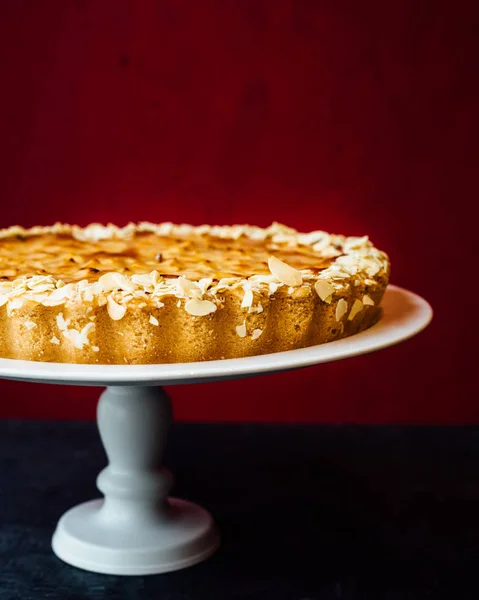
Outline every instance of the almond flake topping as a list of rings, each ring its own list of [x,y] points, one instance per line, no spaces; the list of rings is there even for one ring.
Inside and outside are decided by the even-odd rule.
[[[14,298],[8,302],[7,307],[7,316],[11,316],[12,312],[18,308],[22,307],[24,303],[24,300],[20,297],[16,297],[18,298]]]
[[[342,297],[338,302],[337,306],[336,307],[336,314],[335,312],[336,321],[340,321],[343,318],[347,311],[348,307],[348,303]]]
[[[326,301],[335,291],[332,285],[326,281],[321,279],[318,279],[315,284],[315,290],[319,297],[322,301]],[[330,299],[328,303],[332,302]]]
[[[136,289],[136,285],[125,275],[121,273],[115,272],[110,272],[103,275],[99,278],[98,283],[100,284],[100,288],[104,291],[122,290],[128,292],[134,291]]]
[[[373,262],[366,270],[367,273],[369,277],[374,277],[381,270],[381,266],[377,262]]]
[[[262,335],[263,331],[260,329],[254,329],[251,338],[252,336],[252,340],[256,340],[257,339]]]
[[[159,321],[152,315],[150,315],[149,319],[149,323],[155,326],[159,326]]]
[[[53,336],[50,340],[51,343],[55,345],[60,345],[60,340],[55,336]]]
[[[275,294],[279,286],[279,284],[275,282],[271,282],[270,284],[269,282],[269,295],[271,295]]]
[[[119,304],[114,300],[112,296],[108,296],[107,301],[107,310],[109,315],[111,319],[116,321],[121,320],[124,316],[126,312],[126,307]]]
[[[246,285],[248,284],[243,284],[244,294],[243,299],[241,304],[241,308],[249,308],[252,306],[253,302],[253,292],[251,288]]]
[[[157,286],[161,284],[162,279],[158,271],[155,270],[150,273],[150,276],[154,286],[156,287]]]
[[[188,300],[185,304],[185,311],[194,316],[203,316],[207,315],[216,311],[217,309],[216,305],[212,302],[207,300],[201,300],[194,298],[195,299]]]
[[[268,265],[271,272],[276,279],[282,283],[289,286],[296,287],[302,285],[302,275],[298,270],[288,265],[281,260],[271,255],[268,260]]]
[[[4,281],[0,282],[0,294],[7,294],[11,292],[13,288],[13,283],[10,281]]]
[[[348,316],[348,320],[352,321],[357,314],[362,311],[363,307],[363,303],[360,299],[355,299],[349,315]]]
[[[28,229],[16,226],[0,230],[0,240],[18,236],[23,239],[48,234],[65,236],[106,247],[108,252],[82,261],[82,250],[77,253],[73,247],[63,256],[52,254],[46,265],[34,256],[26,258],[28,269],[17,267],[12,257],[14,269],[8,262],[0,273],[14,280],[0,282],[0,306],[6,305],[9,317],[26,302],[35,302],[45,306],[75,305],[75,309],[85,303],[100,307],[106,304],[111,318],[121,319],[130,304],[136,307],[161,306],[160,300],[171,295],[179,307],[188,305],[195,315],[209,314],[222,306],[222,299],[218,297],[218,303],[199,304],[188,300],[202,301],[205,294],[218,295],[229,289],[244,288],[240,306],[250,312],[257,312],[254,304],[261,293],[275,294],[278,288],[284,285],[289,294],[296,295],[295,289],[302,285],[313,286],[322,302],[331,303],[333,294],[338,292],[345,297],[354,286],[370,286],[371,290],[378,289],[382,282],[378,281],[378,275],[385,281],[389,273],[389,261],[387,255],[374,247],[367,237],[350,237],[329,234],[323,231],[300,233],[294,229],[277,223],[265,228],[242,225],[226,226],[158,224],[144,222],[136,224],[131,223],[124,227],[94,223],[85,228],[58,223],[49,227],[35,227]],[[268,264],[270,273],[258,273],[254,267],[255,259],[248,268],[239,261],[236,269],[229,263],[231,256],[217,257],[196,270],[196,255],[192,256],[190,265],[180,249],[178,254],[170,256],[160,247],[166,275],[154,270],[147,272],[154,264],[126,252],[137,234],[142,232],[163,236],[170,236],[189,249],[188,236],[202,236],[227,240],[252,239],[262,247],[262,265],[270,253]],[[283,249],[310,256],[304,269],[299,270],[281,260]],[[68,284],[52,275],[16,275],[20,273],[59,272],[66,259],[69,270],[77,280]],[[318,253],[321,260],[329,263],[319,272],[311,270],[311,251]],[[368,296],[363,296],[363,305],[374,306],[374,301]],[[343,303],[338,303],[337,311],[340,315],[344,308]],[[234,247],[231,262],[236,261]],[[110,292],[114,292],[114,297],[108,300]],[[98,274],[92,277],[91,269]],[[115,255],[123,255],[119,260]],[[244,266],[246,272],[241,275]]]
[[[150,274],[144,274],[136,274],[132,275],[131,280],[137,285],[148,289],[150,288],[154,288],[154,285]]]
[[[70,319],[65,319],[63,313],[59,313],[56,317],[56,319],[57,325],[61,332],[62,331],[66,331],[70,322]]]
[[[210,286],[212,284],[213,280],[212,278],[203,278],[199,280],[198,284],[197,284],[202,294],[206,293],[206,292]]]
[[[89,344],[88,335],[95,330],[95,323],[90,322],[84,326],[82,330],[80,331],[73,329],[68,329],[62,332],[64,337],[68,339],[73,345],[76,349],[82,350],[84,346]]]
[[[38,326],[37,325],[35,322],[31,321],[26,321],[24,324],[25,328],[28,330],[30,330]]]
[[[366,246],[369,240],[368,236],[365,236],[361,237],[350,237],[345,240],[344,244],[344,248],[347,252],[353,249],[357,249]]]
[[[242,325],[236,326],[236,332],[239,337],[244,338],[245,338],[247,333],[246,326],[246,321],[244,321]]]
[[[41,303],[45,306],[55,306],[59,305],[64,304],[67,299],[71,299],[75,296],[75,291],[74,284],[70,283],[57,288],[50,293]]]
[[[256,305],[258,306],[252,306],[248,309],[248,313],[252,314],[253,313],[261,314],[264,310],[262,305],[260,304]]]
[[[198,283],[191,281],[181,275],[177,280],[177,289],[180,294],[187,297],[192,298],[201,298],[202,294],[202,291],[198,284]]]

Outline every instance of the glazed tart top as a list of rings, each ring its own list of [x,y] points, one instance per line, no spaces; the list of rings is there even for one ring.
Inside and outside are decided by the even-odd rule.
[[[161,303],[161,297],[172,296],[196,301],[184,306],[187,311],[198,316],[216,311],[215,295],[229,288],[242,288],[244,306],[253,305],[254,293],[273,293],[282,286],[290,295],[298,288],[313,285],[322,300],[353,285],[373,286],[386,283],[389,275],[389,261],[387,255],[374,247],[367,237],[347,237],[319,231],[304,234],[276,222],[266,229],[246,225],[226,226],[198,226],[148,223],[130,224],[122,228],[110,224],[106,226],[94,223],[84,228],[64,224],[26,229],[16,226],[0,231],[0,306],[7,303],[10,310],[28,300],[52,306],[70,302],[106,302],[105,296],[113,293],[115,302],[122,306],[147,300]]]

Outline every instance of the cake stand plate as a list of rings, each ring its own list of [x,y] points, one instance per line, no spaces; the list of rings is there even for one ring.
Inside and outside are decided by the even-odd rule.
[[[90,571],[120,575],[138,575],[168,572],[193,565],[213,554],[219,545],[219,534],[209,513],[195,504],[168,496],[173,480],[162,464],[172,413],[170,399],[161,386],[231,379],[294,369],[360,355],[394,345],[415,335],[428,325],[432,317],[432,309],[426,301],[415,294],[395,286],[389,286],[383,300],[383,313],[380,321],[368,330],[345,339],[303,349],[245,358],[193,363],[148,365],[79,365],[0,359],[0,378],[37,382],[76,385],[107,386],[100,398],[97,417],[99,430],[109,463],[97,478],[97,485],[105,498],[82,504],[68,511],[59,521],[52,542],[54,552],[67,563]]]

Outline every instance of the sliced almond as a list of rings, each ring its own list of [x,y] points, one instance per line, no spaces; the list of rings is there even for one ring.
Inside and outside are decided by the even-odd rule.
[[[213,302],[206,300],[201,300],[194,298],[195,299],[188,300],[185,304],[185,310],[190,314],[194,316],[203,316],[207,315],[216,311],[216,306]]]
[[[263,331],[260,329],[254,329],[251,337],[253,341],[257,339],[262,335]]]
[[[246,321],[244,321],[242,325],[236,326],[236,332],[239,337],[244,338],[245,338],[247,333],[246,326]]]
[[[35,322],[31,321],[26,321],[24,324],[25,328],[28,330],[30,330],[38,326],[37,325]]]
[[[142,287],[148,288],[153,287],[154,287],[151,276],[147,273],[142,273],[144,274],[136,274],[132,275],[131,280],[136,284]]]
[[[159,326],[159,321],[152,315],[150,315],[149,319],[149,323],[155,326]]]
[[[17,297],[10,300],[7,304],[7,315],[10,316],[12,315],[13,311],[22,307],[24,303],[24,301],[21,297]]]
[[[119,304],[114,300],[112,296],[108,296],[107,301],[107,310],[109,315],[112,320],[116,321],[121,320],[124,316],[126,312],[126,307]]]
[[[338,302],[337,306],[336,307],[336,312],[335,317],[336,315],[336,321],[340,321],[343,318],[347,311],[348,307],[348,303],[342,297]]]
[[[268,265],[271,272],[276,279],[282,283],[289,286],[296,287],[302,284],[302,276],[300,272],[274,256],[271,256],[268,260]]]
[[[319,297],[322,301],[326,301],[334,292],[334,287],[330,283],[325,280],[318,279],[314,286],[315,290]]]
[[[381,265],[379,263],[375,262],[371,262],[369,267],[366,270],[367,275],[372,278],[376,275],[378,274],[381,269]]]
[[[63,336],[70,341],[75,348],[82,350],[84,346],[90,344],[88,336],[91,332],[95,331],[95,324],[90,322],[80,331],[73,329],[68,329],[63,332]]]
[[[244,294],[243,299],[241,304],[241,308],[249,308],[252,306],[253,302],[253,293],[251,289],[246,287],[244,287]]]
[[[198,285],[203,295],[206,292],[213,282],[213,278],[203,278],[198,281]]]
[[[57,314],[56,319],[57,325],[60,331],[66,331],[70,322],[70,320],[69,319],[65,319],[63,313],[59,312],[61,313]]]
[[[373,306],[375,305],[374,301],[367,295],[364,295],[362,301],[364,305]]]
[[[162,278],[160,274],[155,270],[153,270],[150,274],[150,275],[152,282],[155,287],[161,283]]]
[[[53,336],[50,340],[51,343],[55,345],[60,345],[60,340],[55,336]]]
[[[267,295],[271,295],[275,294],[278,289],[279,285],[278,283],[274,282],[270,282],[269,285],[269,294]]]
[[[180,276],[177,281],[177,287],[179,294],[191,298],[201,298],[202,293],[201,289],[197,283],[186,278],[182,276]]]
[[[31,280],[27,282],[27,287],[32,290],[38,293],[45,291],[50,291],[54,289],[54,285],[53,281],[49,281],[47,277],[42,277],[33,281]],[[43,280],[44,281],[40,281],[40,279]]]
[[[362,311],[363,307],[363,303],[360,299],[355,299],[354,303],[348,316],[348,321],[352,321],[358,313]]]
[[[117,289],[129,292],[136,290],[136,286],[128,277],[121,273],[114,272],[110,272],[101,276],[98,281],[102,290],[105,291],[112,291]]]
[[[257,304],[259,305],[253,307],[253,306],[248,309],[248,313],[252,314],[253,313],[261,314],[264,310],[262,305],[261,304]]]

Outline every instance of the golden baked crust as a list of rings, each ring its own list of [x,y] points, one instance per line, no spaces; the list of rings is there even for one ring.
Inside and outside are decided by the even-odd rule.
[[[118,364],[189,362],[256,355],[319,344],[350,335],[367,328],[378,319],[380,303],[388,282],[390,267],[387,255],[376,249],[367,238],[346,237],[318,231],[305,234],[276,223],[265,229],[248,226],[221,227],[139,223],[120,228],[113,225],[92,224],[85,228],[61,224],[27,229],[16,227],[0,230],[0,357],[56,362]]]

